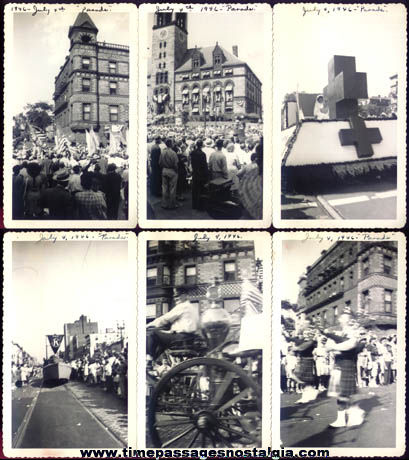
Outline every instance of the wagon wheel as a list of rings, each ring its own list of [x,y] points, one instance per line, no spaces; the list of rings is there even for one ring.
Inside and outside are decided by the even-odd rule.
[[[258,385],[243,369],[232,363],[212,358],[196,358],[177,365],[159,381],[151,397],[148,413],[148,426],[150,441],[155,447],[219,447],[256,446],[261,444],[261,391]]]

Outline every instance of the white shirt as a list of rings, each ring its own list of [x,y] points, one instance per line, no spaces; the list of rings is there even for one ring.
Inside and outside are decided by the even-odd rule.
[[[159,317],[152,322],[149,326],[156,327],[160,327],[171,324],[170,330],[171,332],[180,333],[191,333],[199,331],[199,314],[198,307],[192,305],[189,300],[184,302],[180,303],[167,313]]]

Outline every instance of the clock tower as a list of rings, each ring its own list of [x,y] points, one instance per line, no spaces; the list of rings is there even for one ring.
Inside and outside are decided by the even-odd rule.
[[[98,30],[94,23],[90,17],[87,13],[79,13],[74,24],[75,25],[70,26],[68,36],[70,40],[70,49],[77,43],[84,44],[91,44],[96,43],[97,39]]]
[[[152,49],[151,70],[150,68],[153,108],[154,114],[165,114],[174,113],[175,87],[175,71],[182,63],[187,50],[187,13],[176,13],[155,13],[152,37]]]

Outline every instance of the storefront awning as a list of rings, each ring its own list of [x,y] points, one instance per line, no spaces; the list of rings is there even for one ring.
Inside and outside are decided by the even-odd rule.
[[[182,94],[188,94],[189,93],[189,89],[188,88],[184,88],[186,89],[183,89]]]
[[[221,92],[221,87],[220,86],[216,86],[214,89],[214,92]]]
[[[233,89],[233,85],[232,83],[228,83],[225,88],[226,91],[232,91]]]
[[[199,93],[199,91],[200,91],[198,87],[195,87],[192,92],[194,94]]]
[[[197,108],[193,108],[192,111],[192,113],[198,113],[199,112],[199,108],[195,107]]]

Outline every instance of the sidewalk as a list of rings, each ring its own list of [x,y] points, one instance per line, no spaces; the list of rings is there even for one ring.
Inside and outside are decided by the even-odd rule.
[[[77,381],[71,381],[67,384],[67,388],[109,429],[126,445],[128,445],[128,412],[127,401],[121,399],[115,394],[105,392],[100,386],[88,386],[81,382]]]

